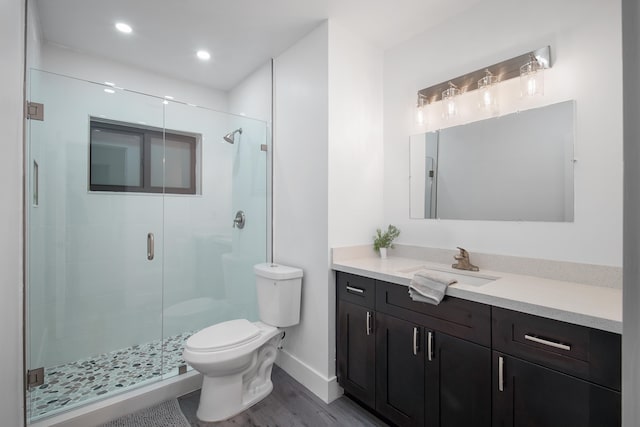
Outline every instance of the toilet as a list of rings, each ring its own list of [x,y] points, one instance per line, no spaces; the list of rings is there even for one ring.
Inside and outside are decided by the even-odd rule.
[[[252,322],[245,319],[238,319],[227,321],[207,327],[188,338],[184,346],[183,359],[196,370],[204,375],[197,416],[201,421],[210,422],[225,420],[245,410],[267,396],[273,388],[271,373],[277,350],[283,338],[283,332],[279,328],[298,325],[300,316],[301,283],[303,274],[302,269],[269,263],[263,263],[254,265],[260,321]]]

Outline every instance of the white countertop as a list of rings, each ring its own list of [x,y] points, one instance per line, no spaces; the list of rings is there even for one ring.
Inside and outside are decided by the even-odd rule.
[[[464,279],[460,278],[459,282],[448,287],[446,294],[464,299],[571,323],[622,334],[622,290],[583,284],[487,270],[483,269],[475,275],[498,277],[494,281],[481,285],[470,285],[463,283]],[[332,268],[337,271],[355,274],[401,285],[408,286],[414,271],[402,272],[421,266],[431,267],[441,270],[447,270],[457,274],[463,274],[467,272],[451,269],[451,265],[431,263],[417,259],[394,257],[383,259],[376,257],[366,257],[353,259],[334,261]]]

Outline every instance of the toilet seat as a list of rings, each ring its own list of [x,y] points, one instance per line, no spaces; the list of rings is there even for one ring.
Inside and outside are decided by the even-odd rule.
[[[242,346],[258,338],[261,331],[255,324],[250,322],[246,319],[235,319],[210,326],[198,332],[190,337],[185,344],[185,348],[191,351],[198,352],[209,352],[227,350]]]

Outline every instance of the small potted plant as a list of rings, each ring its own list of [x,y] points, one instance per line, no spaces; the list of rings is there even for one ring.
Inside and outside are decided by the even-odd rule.
[[[374,237],[374,250],[379,251],[381,259],[385,259],[387,256],[387,248],[394,248],[392,241],[399,236],[400,232],[398,228],[393,225],[389,225],[387,230],[384,232],[378,228]]]

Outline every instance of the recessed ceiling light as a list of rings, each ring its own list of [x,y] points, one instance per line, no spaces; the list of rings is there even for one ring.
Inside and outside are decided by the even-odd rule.
[[[172,96],[166,95],[163,97],[169,100],[173,100],[175,98]]]
[[[105,92],[111,94],[115,93],[115,91],[114,90],[109,88],[105,88],[104,91]]]
[[[202,60],[209,60],[211,57],[210,53],[204,50],[201,50],[197,51],[197,57]]]
[[[107,81],[105,81],[104,84],[110,86],[114,87],[115,85],[115,83]]]
[[[119,22],[115,24],[116,30],[117,28],[120,32],[127,33],[127,34],[132,32],[132,28],[128,24],[120,22]]]

